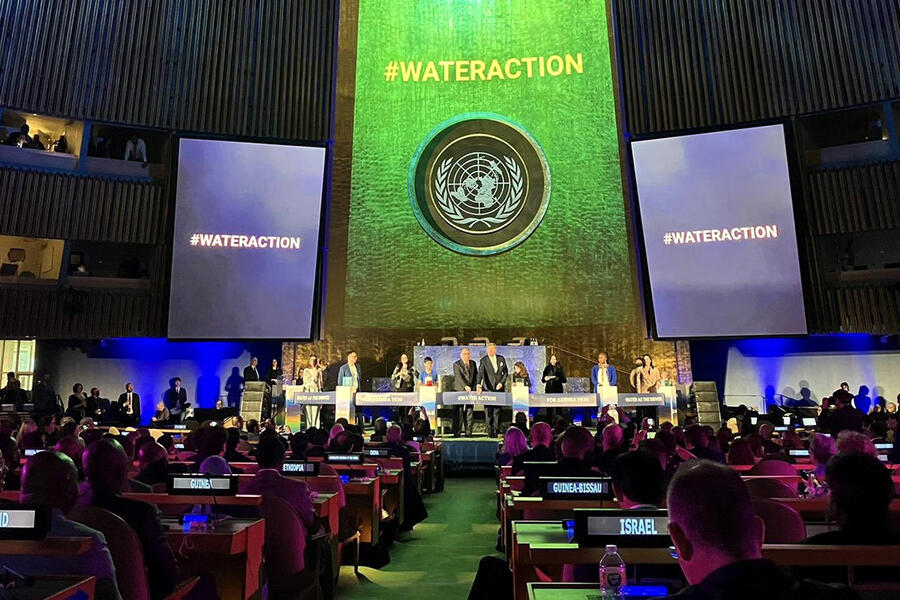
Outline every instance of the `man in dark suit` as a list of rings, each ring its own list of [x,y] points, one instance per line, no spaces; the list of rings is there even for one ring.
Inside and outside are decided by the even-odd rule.
[[[471,354],[469,348],[463,348],[460,352],[460,359],[453,363],[453,372],[454,376],[453,391],[470,393],[477,387],[478,367],[475,361],[471,360]],[[461,420],[464,424],[466,437],[471,437],[473,428],[473,412],[474,406],[470,404],[458,406],[453,418],[453,437],[459,437]]]
[[[256,357],[252,357],[249,366],[245,367],[243,371],[243,376],[244,382],[253,382],[262,381],[257,368],[258,360]]]
[[[170,414],[171,421],[175,423],[180,423],[185,409],[188,407],[186,390],[182,386],[182,382],[180,377],[175,377],[171,382],[171,387],[166,390],[163,401]]]
[[[824,408],[818,419],[819,428],[830,432],[835,439],[841,431],[848,430],[860,432],[864,429],[865,415],[852,405],[853,395],[842,389],[834,391],[832,398],[835,408]]]
[[[102,439],[88,446],[83,455],[83,466],[89,489],[89,503],[93,506],[107,510],[119,516],[134,529],[142,547],[151,597],[155,599],[164,597],[171,593],[179,578],[178,567],[171,549],[168,544],[160,520],[160,514],[156,506],[145,502],[122,497],[120,492],[127,484],[130,461],[119,443],[111,439]]]
[[[479,366],[477,392],[488,391],[505,393],[508,376],[508,369],[505,358],[497,353],[497,345],[489,342],[486,349],[488,354],[482,358]],[[499,427],[500,407],[488,406],[486,410],[486,418],[489,437],[495,437],[499,435]]]
[[[128,382],[125,387],[125,392],[120,395],[117,402],[119,418],[124,423],[130,425],[139,425],[141,409],[140,396],[132,390],[134,390],[133,383]]]

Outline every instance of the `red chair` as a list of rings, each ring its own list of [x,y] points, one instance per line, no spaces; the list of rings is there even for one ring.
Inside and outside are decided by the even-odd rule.
[[[150,600],[149,588],[142,549],[136,533],[121,517],[109,511],[91,506],[78,505],[69,513],[68,518],[101,532],[105,537],[115,568],[117,585],[124,600]],[[189,594],[199,581],[199,577],[194,577],[181,582],[166,600],[181,600]]]
[[[264,496],[262,502],[262,511],[265,521],[265,545],[264,552],[267,571],[268,597],[272,599],[289,598],[321,598],[321,591],[318,580],[318,575],[313,569],[306,569],[305,558],[307,531],[293,507],[281,498]]]
[[[765,533],[764,544],[797,544],[807,537],[806,527],[800,513],[793,508],[767,498],[755,497],[752,500],[756,514],[765,522]]]
[[[774,459],[770,459],[761,461],[748,470],[745,475],[751,476],[772,475],[778,475],[797,476],[797,471],[794,466],[782,460]]]
[[[785,483],[779,480],[771,479],[754,479],[745,481],[745,483],[752,497],[773,498],[798,498],[799,495],[796,489]]]

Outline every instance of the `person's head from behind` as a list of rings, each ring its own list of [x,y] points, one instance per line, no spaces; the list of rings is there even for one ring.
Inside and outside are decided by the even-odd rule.
[[[82,461],[86,478],[91,488],[95,492],[117,494],[123,490],[127,481],[130,462],[124,450],[119,442],[110,438],[103,438],[87,446],[83,454]]]
[[[21,485],[19,501],[23,504],[38,505],[47,505],[59,509],[66,514],[74,507],[78,499],[78,471],[74,462],[67,456],[61,453],[48,451],[37,454],[29,458],[22,470]]]
[[[748,441],[742,437],[734,440],[729,448],[727,455],[727,463],[730,465],[754,465],[756,462],[755,457]]]
[[[841,408],[850,404],[853,400],[853,395],[847,390],[842,388],[835,391],[832,395],[832,399],[837,407],[837,408]]]
[[[353,451],[354,437],[349,431],[343,430],[332,437],[328,447],[330,452],[347,453]]]
[[[257,448],[256,455],[259,468],[280,469],[284,460],[285,449],[281,441],[277,435],[268,435],[260,438]]]
[[[678,561],[689,584],[698,584],[711,572],[721,567],[740,561],[760,558],[764,534],[763,522],[755,513],[749,492],[737,472],[724,465],[705,460],[687,461],[678,469],[669,486],[667,501],[669,516],[669,532],[678,553]]]
[[[152,441],[143,444],[138,451],[138,456],[139,468],[143,470],[158,463],[166,465],[168,461],[168,449],[156,441]]]
[[[203,456],[207,456],[220,455],[224,453],[227,435],[224,429],[218,426],[209,425],[198,429],[195,435],[198,453]]]
[[[248,433],[253,433],[258,434],[260,430],[260,425],[258,420],[254,419],[249,419],[246,423],[246,429]]]
[[[869,454],[855,453],[839,453],[829,461],[826,468],[826,481],[830,489],[830,514],[842,530],[864,533],[880,533],[888,530],[888,510],[894,491],[894,485],[889,470],[877,459]]]
[[[594,446],[594,440],[589,430],[581,426],[573,426],[566,429],[561,438],[560,443],[560,450],[561,454],[564,458],[568,458],[584,460],[592,451]]]
[[[291,456],[292,460],[305,460],[306,451],[307,449],[308,439],[307,434],[298,432],[291,437],[290,440]]]
[[[610,423],[603,428],[602,433],[602,445],[604,451],[620,449],[624,443],[624,431],[621,426],[615,423]]]
[[[519,427],[510,427],[506,432],[504,436],[503,449],[506,454],[512,457],[520,455],[528,450],[527,441],[523,432]]]
[[[684,434],[685,446],[688,450],[699,447],[707,447],[709,444],[709,440],[703,428],[698,425],[691,425],[685,430]]]
[[[612,482],[614,493],[622,508],[631,508],[637,505],[649,505],[658,506],[662,505],[665,494],[665,475],[658,457],[646,451],[639,450],[626,453],[617,457],[612,466]]]
[[[240,431],[237,427],[232,427],[226,430],[226,445],[225,443],[226,450],[235,451],[240,442]]]
[[[758,430],[761,437],[765,440],[771,439],[775,431],[775,428],[773,424],[766,422],[760,424]]]
[[[528,424],[528,418],[526,414],[522,411],[517,411],[514,417],[514,424],[518,427],[523,428],[527,428]]]
[[[383,417],[379,417],[374,421],[373,432],[375,435],[384,436],[387,430],[387,421]]]
[[[314,447],[324,448],[328,441],[329,434],[326,430],[318,428],[311,428],[307,430],[308,441],[310,445]]]
[[[403,444],[403,435],[402,428],[397,425],[392,425],[387,429],[386,436],[386,442],[393,444]]]
[[[228,475],[232,474],[231,468],[227,461],[222,456],[209,456],[202,461],[198,469],[201,474],[208,475]]]
[[[536,422],[530,431],[530,436],[532,447],[541,446],[549,448],[553,442],[553,433],[551,427],[545,422]]]
[[[838,454],[855,453],[867,454],[873,457],[877,457],[877,451],[871,439],[867,436],[861,433],[847,430],[839,433],[836,444]]]
[[[82,454],[85,448],[85,444],[81,437],[70,435],[59,439],[55,446],[54,450],[67,456],[73,461],[78,469],[81,465]]]

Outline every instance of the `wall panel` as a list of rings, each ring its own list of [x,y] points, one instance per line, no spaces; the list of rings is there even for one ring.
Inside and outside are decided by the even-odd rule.
[[[310,141],[328,139],[330,134],[337,0],[0,0],[0,104],[33,112],[170,129]]]
[[[702,127],[722,126],[853,106],[900,96],[900,2],[892,0],[853,1],[830,0],[614,0],[628,129],[636,135]]]

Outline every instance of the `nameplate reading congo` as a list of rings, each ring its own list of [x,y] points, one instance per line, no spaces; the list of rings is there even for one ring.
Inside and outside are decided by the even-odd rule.
[[[331,464],[363,464],[364,460],[364,457],[362,453],[326,453],[325,458],[325,462]]]
[[[227,496],[236,494],[238,486],[238,477],[230,475],[177,474],[179,475],[170,475],[167,484],[167,493],[181,495],[218,495]]]
[[[616,544],[622,547],[668,547],[671,543],[668,531],[668,511],[661,509],[575,509],[575,539],[578,543],[589,546],[611,544]]]
[[[299,475],[313,477],[317,476],[319,474],[320,462],[290,461],[284,461],[282,468],[282,473],[286,475]]]
[[[354,402],[358,406],[415,406],[420,405],[419,394],[415,392],[378,393],[374,392],[361,392],[356,395]]]
[[[564,478],[543,476],[539,478],[541,483],[541,496],[545,499],[566,499],[595,500],[599,501],[606,500],[612,500],[614,496],[611,487],[611,479],[606,477],[588,478]]]
[[[35,508],[0,510],[0,539],[13,540],[26,540],[43,539],[49,531],[51,514],[48,506],[42,506]]]

